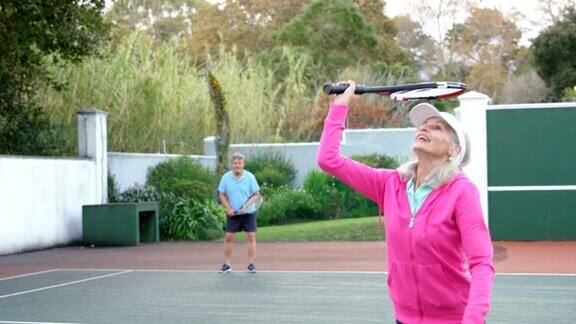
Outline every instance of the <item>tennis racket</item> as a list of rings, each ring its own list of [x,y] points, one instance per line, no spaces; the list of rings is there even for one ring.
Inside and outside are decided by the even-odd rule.
[[[253,196],[246,200],[246,202],[242,205],[240,209],[234,211],[234,215],[239,215],[249,213],[253,213],[257,211],[262,205],[264,203],[264,199],[260,194],[257,199],[253,200]]]
[[[424,83],[384,86],[376,86],[356,85],[355,94],[359,95],[369,93],[375,93],[388,96],[393,100],[400,101],[423,99],[429,100],[434,99],[440,99],[457,96],[461,94],[467,90],[467,86],[463,83],[455,82],[424,82]],[[349,85],[343,84],[325,84],[323,90],[326,95],[335,94],[340,94],[344,92]]]

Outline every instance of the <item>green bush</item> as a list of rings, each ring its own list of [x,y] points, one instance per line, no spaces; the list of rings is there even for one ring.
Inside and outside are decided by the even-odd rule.
[[[271,197],[280,191],[284,191],[290,188],[291,187],[285,186],[274,187],[267,185],[261,185],[260,188],[260,193],[263,198],[264,196],[264,199]]]
[[[273,187],[288,186],[295,178],[297,172],[292,161],[289,161],[281,152],[267,152],[263,153],[258,153],[247,158],[245,162],[245,169],[253,173],[260,185],[267,185]]]
[[[361,155],[351,156],[352,159],[376,168],[396,169],[399,165],[395,158],[389,156],[375,153],[376,154],[365,155]]]
[[[171,223],[170,222],[171,216],[176,204],[180,198],[175,195],[171,193],[161,193],[160,196],[160,211],[159,224],[160,236],[162,240],[171,239],[170,232],[170,227]]]
[[[309,172],[302,187],[313,196],[318,203],[323,214],[324,218],[333,219],[348,217],[355,217],[374,216],[378,214],[378,209],[376,204],[353,190],[348,186],[335,178],[321,171],[314,170]],[[384,168],[393,169],[399,165],[396,160],[385,155],[371,154],[372,155],[353,156],[352,159],[377,168]]]
[[[320,219],[322,215],[319,210],[319,206],[316,202],[313,196],[305,191],[287,188],[277,189],[271,196],[266,198],[265,202],[258,213],[258,224],[262,226],[284,224],[305,220],[315,220]]]
[[[170,193],[179,197],[192,198],[202,201],[210,199],[213,199],[214,191],[217,184],[217,176],[213,171],[203,166],[199,163],[187,157],[183,156],[178,158],[165,161],[149,169],[147,177],[147,184],[156,188],[159,193]]]
[[[117,202],[137,202],[156,201],[160,201],[160,195],[154,187],[148,186],[139,185],[135,185],[122,192],[119,196]]]
[[[115,176],[108,172],[108,202],[111,203],[115,203],[119,201],[120,195],[120,194],[117,182]]]
[[[312,170],[308,174],[303,184],[303,189],[314,197],[320,208],[325,218],[331,219],[335,218],[339,218],[344,215],[345,210],[343,209],[345,197],[344,195],[337,186],[338,180],[324,172],[320,171]]]
[[[223,232],[222,230],[225,223],[225,211],[223,207],[216,204],[210,200],[202,202],[192,198],[187,198],[177,197],[167,220],[167,235],[170,239],[181,240],[210,240],[222,237]]]
[[[265,185],[271,187],[278,187],[287,185],[285,175],[278,170],[274,169],[271,167],[265,167],[264,169],[259,171],[254,174],[257,179],[260,185]]]

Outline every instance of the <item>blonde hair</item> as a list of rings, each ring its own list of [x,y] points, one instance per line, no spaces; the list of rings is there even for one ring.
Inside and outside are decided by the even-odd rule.
[[[449,159],[432,171],[423,181],[423,183],[428,182],[434,188],[438,187],[449,181],[457,173],[470,162],[470,142],[468,134],[464,131],[465,144],[466,150],[460,164],[457,164],[456,159]],[[403,164],[397,169],[403,181],[407,181],[415,177],[418,165],[418,160],[414,160]],[[452,136],[454,144],[459,145],[458,141],[456,136]]]

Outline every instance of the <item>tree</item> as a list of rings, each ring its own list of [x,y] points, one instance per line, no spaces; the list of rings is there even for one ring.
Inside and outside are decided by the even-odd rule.
[[[274,47],[272,35],[291,19],[300,13],[303,7],[307,5],[310,1],[292,0],[287,0],[280,2],[273,0],[228,0],[212,5],[200,6],[194,16],[193,34],[185,40],[183,47],[203,59],[207,53],[213,56],[218,54],[219,46],[235,47],[240,55],[248,51],[254,53]]]
[[[547,90],[545,82],[539,77],[535,70],[532,69],[520,74],[512,76],[503,90],[501,104],[535,103],[544,102],[547,97]]]
[[[385,1],[381,0],[357,0],[349,2],[357,5],[359,10],[367,23],[369,23],[373,28],[378,40],[380,55],[379,60],[389,63],[393,63],[408,64],[410,61],[408,54],[405,50],[401,48],[396,40],[398,30],[393,20],[388,17],[384,14]]]
[[[563,20],[567,13],[568,9],[576,7],[576,0],[538,0],[538,8],[541,13],[543,13],[544,17],[549,24],[555,24]]]
[[[104,0],[87,0],[79,2],[74,0],[2,0],[0,4],[0,85],[0,154],[49,154],[55,151],[54,134],[47,116],[34,101],[35,87],[41,82],[50,82],[56,84],[50,78],[45,66],[46,60],[51,60],[56,63],[79,61],[83,57],[96,51],[99,43],[106,35],[107,26],[103,21],[101,14],[104,7]]]
[[[227,159],[230,141],[230,126],[228,113],[226,105],[226,102],[221,84],[212,72],[208,71],[207,76],[208,86],[210,97],[214,105],[217,134],[216,138],[217,160],[217,174],[221,175],[224,174],[227,169]]]
[[[377,61],[381,55],[377,38],[372,26],[366,22],[358,8],[346,1],[338,0],[315,0],[302,13],[286,24],[276,36],[276,41],[307,49],[311,56],[314,63],[318,68],[318,74],[323,76],[325,80],[334,77],[337,71],[342,68],[357,63]]]
[[[106,15],[108,20],[116,26],[118,30],[125,30],[131,32],[138,30],[145,30],[158,42],[164,42],[174,38],[180,38],[192,34],[193,15],[197,12],[200,7],[209,5],[206,1],[200,0],[158,0],[154,1],[146,0],[117,0]]]
[[[567,10],[563,20],[551,26],[541,33],[533,42],[532,49],[535,67],[538,73],[546,83],[550,89],[551,95],[558,99],[562,97],[564,89],[568,87],[572,87],[576,85],[576,54],[576,10],[572,8]]]
[[[432,37],[424,32],[420,23],[414,21],[408,16],[398,16],[393,19],[396,26],[398,43],[401,49],[407,53],[409,57],[409,64],[422,79],[430,80],[432,76],[439,72],[438,64],[440,53],[440,49]]]
[[[438,59],[436,66],[439,71],[438,78],[442,80],[452,79],[456,80],[459,79],[461,66],[454,64],[455,46],[447,40],[445,36],[455,23],[458,16],[460,16],[466,13],[467,8],[460,0],[445,0],[421,1],[411,0],[411,7],[415,18],[427,33],[432,35],[439,49],[437,57]]]
[[[521,32],[512,20],[506,19],[499,10],[473,7],[470,10],[470,16],[461,24],[455,24],[447,34],[447,38],[455,50],[455,60],[468,68],[466,80],[469,86],[488,95],[497,102],[502,94],[502,90],[505,86],[519,48],[518,43],[521,36]]]

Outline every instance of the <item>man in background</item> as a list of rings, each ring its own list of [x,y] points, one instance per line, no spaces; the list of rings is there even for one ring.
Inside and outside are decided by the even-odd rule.
[[[256,217],[256,210],[252,203],[259,199],[260,194],[259,192],[260,188],[254,175],[250,172],[244,169],[244,156],[239,153],[234,153],[231,158],[232,170],[225,173],[222,177],[218,187],[218,192],[220,200],[226,209],[227,218],[225,238],[224,242],[225,248],[224,263],[220,269],[220,273],[227,273],[231,271],[231,256],[235,239],[235,233],[242,230],[248,233],[246,239],[248,254],[248,264],[246,271],[252,273],[256,273],[255,261],[256,239],[255,235],[257,226]]]

